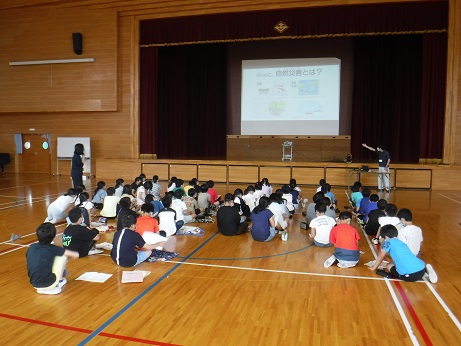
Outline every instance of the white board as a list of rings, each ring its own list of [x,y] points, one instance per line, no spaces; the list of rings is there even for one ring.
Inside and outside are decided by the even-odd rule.
[[[75,147],[76,144],[80,143],[84,145],[85,161],[83,171],[87,173],[91,173],[91,152],[90,137],[57,137],[57,160],[71,160],[74,153]]]

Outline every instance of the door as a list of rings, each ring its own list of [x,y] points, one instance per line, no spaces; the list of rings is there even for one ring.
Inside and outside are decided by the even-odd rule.
[[[22,137],[23,154],[19,155],[19,173],[46,173],[51,174],[51,161],[48,138],[48,134],[23,134]]]

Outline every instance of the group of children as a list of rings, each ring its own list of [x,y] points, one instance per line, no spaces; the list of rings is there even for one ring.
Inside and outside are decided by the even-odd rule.
[[[63,276],[67,257],[75,258],[103,252],[94,247],[100,236],[97,228],[91,228],[91,217],[92,208],[100,209],[100,215],[117,219],[117,228],[112,245],[111,257],[116,264],[125,267],[134,266],[146,260],[154,249],[163,247],[168,236],[174,235],[185,223],[194,222],[216,209],[218,231],[227,236],[240,235],[250,230],[253,240],[265,242],[272,240],[278,231],[283,241],[288,239],[287,228],[292,214],[302,205],[306,205],[307,199],[302,200],[302,192],[294,179],[274,192],[267,178],[248,187],[243,191],[239,189],[225,195],[224,200],[218,195],[211,180],[201,185],[195,177],[185,186],[183,180],[174,177],[170,180],[166,193],[161,197],[158,176],[147,182],[145,175],[141,175],[125,186],[123,179],[117,179],[114,187],[105,188],[105,181],[98,182],[91,201],[83,185],[71,190],[49,205],[47,219],[37,229],[38,244],[33,244],[27,254],[28,271],[31,283],[41,294],[57,294],[65,283]],[[376,270],[388,253],[393,258],[395,265],[387,264],[388,273],[377,272],[382,275],[396,277],[409,281],[419,280],[422,276],[421,261],[418,257],[422,240],[422,233],[420,228],[412,224],[412,212],[406,208],[397,212],[396,206],[380,199],[367,188],[359,189],[353,207],[367,234],[373,236],[375,244],[381,243],[381,251],[371,270]],[[360,256],[358,244],[360,237],[356,229],[351,226],[352,213],[348,211],[341,212],[336,218],[336,203],[329,184],[321,180],[320,185],[305,213],[310,230],[309,234],[317,247],[335,247],[334,254],[325,261],[324,266],[329,267],[337,260],[339,268],[350,268],[358,263]],[[53,224],[67,217],[68,225],[62,236],[63,249],[50,244],[57,232]],[[436,283],[437,277],[432,267],[427,264],[423,274],[427,272],[431,281]],[[36,256],[45,259],[42,266],[37,264]],[[73,207],[66,216],[65,211],[74,203]],[[413,263],[408,266],[401,263]]]

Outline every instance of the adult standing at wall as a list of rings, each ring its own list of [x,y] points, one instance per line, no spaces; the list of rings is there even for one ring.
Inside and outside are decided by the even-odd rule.
[[[385,188],[388,193],[390,190],[390,178],[389,173],[390,155],[388,151],[384,149],[383,145],[379,145],[375,148],[369,146],[365,143],[363,143],[362,146],[368,149],[377,153],[378,155],[379,170],[378,179],[378,190]]]
[[[71,169],[71,176],[73,183],[73,187],[76,188],[79,186],[83,185],[83,167],[85,160],[84,152],[84,148],[83,144],[79,143],[78,142],[75,146],[74,150],[74,154],[72,158]]]

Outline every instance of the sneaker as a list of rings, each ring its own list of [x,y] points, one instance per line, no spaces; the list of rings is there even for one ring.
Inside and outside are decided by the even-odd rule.
[[[88,252],[88,255],[91,255],[100,254],[104,252],[103,250],[97,249],[94,247]]]
[[[329,257],[324,263],[324,267],[327,268],[331,267],[336,260],[336,259],[335,255],[333,255]]]
[[[378,238],[372,238],[372,243],[376,245],[380,244],[379,243]]]
[[[281,240],[283,241],[287,241],[288,239],[288,233],[289,232],[286,231],[282,232]]]
[[[391,274],[388,272],[384,270],[378,269],[377,271],[376,269],[376,274],[377,274],[386,278],[391,278]]]
[[[430,282],[433,283],[437,283],[438,279],[438,277],[432,266],[433,265],[427,264],[426,267],[426,271],[429,277]]]
[[[38,294],[55,295],[60,293],[61,292],[61,288],[57,286],[51,289],[47,289],[37,288],[37,292]]]
[[[349,265],[338,262],[337,265],[339,268],[343,268],[343,269],[347,268],[351,268],[355,266],[356,265]]]
[[[67,282],[68,281],[64,278],[62,278],[59,282],[57,286],[58,288],[62,288]]]

